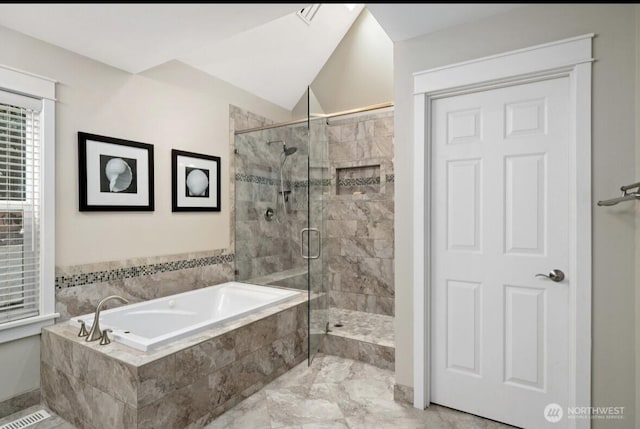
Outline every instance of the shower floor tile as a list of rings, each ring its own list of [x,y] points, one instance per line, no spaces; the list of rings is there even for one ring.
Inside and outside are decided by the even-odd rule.
[[[209,424],[205,429],[396,429],[400,428],[463,429],[475,428],[492,429],[505,429],[509,426],[433,404],[428,410],[420,410],[393,400],[394,373],[362,362],[330,355],[318,355],[309,367],[306,361],[272,382],[225,413]]]
[[[389,316],[335,308],[329,308],[328,313],[329,326],[331,331],[331,335],[338,336],[388,347],[395,347],[394,326],[394,320],[393,316]],[[335,326],[337,324],[343,325],[341,327]]]

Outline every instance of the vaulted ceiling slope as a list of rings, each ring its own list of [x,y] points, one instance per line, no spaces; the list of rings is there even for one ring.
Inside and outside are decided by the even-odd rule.
[[[363,5],[354,5],[351,9],[342,4],[322,4],[309,25],[293,13],[282,17],[250,30],[238,34],[221,42],[208,46],[180,58],[184,62],[222,79],[285,108],[291,110],[320,71],[362,10]]]
[[[181,61],[287,109],[291,110],[322,69],[363,8],[365,4],[321,4],[310,24],[303,22],[295,13],[311,4],[264,3],[190,4],[72,4],[15,4],[0,4],[0,25],[4,26],[131,73],[139,73],[172,60]],[[369,3],[367,7],[392,40],[399,41],[508,10],[519,5],[485,4],[421,4]]]
[[[371,12],[390,38],[395,42],[405,40],[461,24],[504,12],[514,8],[523,6],[526,4],[484,4],[480,3],[454,4],[442,3],[438,4],[428,3],[367,3],[367,8]]]
[[[0,4],[0,25],[132,73],[138,73],[168,61],[177,59],[199,49],[296,11],[306,6],[305,4],[80,4]]]
[[[235,4],[0,4],[0,25],[4,26],[131,73],[139,73],[172,60],[179,60],[283,107],[291,110],[322,67],[360,12],[364,5],[322,4],[309,25],[295,14],[310,4],[240,3]]]

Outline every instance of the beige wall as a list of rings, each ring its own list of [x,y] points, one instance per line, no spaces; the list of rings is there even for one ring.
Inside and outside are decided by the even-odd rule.
[[[530,5],[493,17],[394,44],[396,144],[396,187],[404,191],[396,194],[396,213],[404,213],[396,225],[396,382],[412,386],[412,245],[411,214],[412,176],[413,72],[587,33],[595,32],[593,76],[593,201],[617,194],[619,186],[634,180],[636,171],[635,158],[635,108],[634,104],[635,60],[635,13],[633,5]],[[632,427],[634,420],[635,393],[634,268],[636,262],[634,236],[634,205],[627,204],[614,208],[593,208],[593,314],[592,395],[593,405],[625,406],[626,419],[618,425],[608,422],[594,421],[593,427]]]
[[[228,107],[231,103],[275,120],[288,120],[291,113],[248,93],[178,62],[168,63],[138,75],[133,75],[0,27],[0,63],[58,80],[56,122],[56,265],[61,266],[226,248],[229,244],[229,219],[228,190],[229,142]],[[146,213],[82,213],[78,212],[77,131],[82,131],[153,144],[155,155],[155,211]],[[170,153],[172,148],[222,156],[222,213],[171,213]]]
[[[324,112],[329,113],[370,105],[392,101],[393,97],[393,44],[386,34],[366,8],[361,13],[314,80],[311,85]]]
[[[177,62],[168,63],[140,75],[132,75],[4,28],[0,27],[0,63],[58,80],[56,114],[56,265],[61,266],[201,251],[228,247],[230,234],[228,169],[229,165],[229,103],[233,104],[278,121],[289,120],[291,113],[264,100]],[[155,211],[148,213],[82,213],[78,212],[77,131],[82,131],[154,144],[155,158]],[[222,213],[171,213],[170,153],[172,148],[222,156]],[[39,336],[0,345],[0,401],[39,387]]]
[[[40,386],[40,335],[17,340],[0,345],[0,402],[10,398],[30,391],[36,389]]]

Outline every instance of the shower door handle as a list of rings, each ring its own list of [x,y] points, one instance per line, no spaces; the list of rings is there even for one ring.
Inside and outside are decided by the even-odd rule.
[[[319,259],[321,251],[321,235],[320,231],[316,228],[303,228],[300,235],[301,241],[300,240],[301,255],[303,259],[308,259],[310,260]],[[304,236],[305,232],[316,232],[318,236],[318,251],[316,255],[312,256],[305,255],[304,248]],[[310,247],[310,242],[309,245]]]

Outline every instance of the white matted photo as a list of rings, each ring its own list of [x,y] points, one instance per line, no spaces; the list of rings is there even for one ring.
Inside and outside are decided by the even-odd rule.
[[[149,144],[86,133],[78,132],[79,172],[79,211],[154,211],[154,203],[153,145]]]
[[[172,149],[172,212],[187,211],[220,211],[220,157],[200,154]]]

